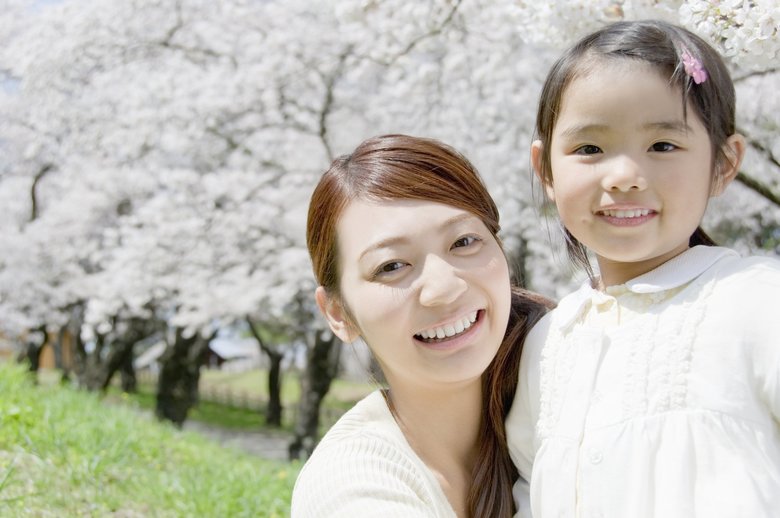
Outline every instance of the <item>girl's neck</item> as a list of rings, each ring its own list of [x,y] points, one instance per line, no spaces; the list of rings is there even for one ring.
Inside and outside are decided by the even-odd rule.
[[[482,401],[481,380],[476,380],[457,388],[447,387],[439,391],[433,391],[428,388],[392,386],[389,396],[395,418],[413,450],[434,473],[452,506],[459,516],[465,516],[465,505],[472,470],[477,459],[479,427],[481,421]]]
[[[597,256],[600,274],[598,286],[594,286],[603,292],[608,287],[623,284],[652,270],[658,267],[689,249],[687,243],[679,246],[674,249],[653,258],[641,261],[631,262],[612,261],[603,257]]]

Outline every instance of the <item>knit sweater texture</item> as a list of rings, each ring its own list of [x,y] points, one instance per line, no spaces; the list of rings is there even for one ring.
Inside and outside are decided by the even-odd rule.
[[[299,473],[293,492],[291,517],[296,518],[341,518],[364,517],[401,518],[455,518],[455,514],[435,476],[412,449],[392,415],[381,392],[377,390],[359,402],[341,418],[325,435]]]

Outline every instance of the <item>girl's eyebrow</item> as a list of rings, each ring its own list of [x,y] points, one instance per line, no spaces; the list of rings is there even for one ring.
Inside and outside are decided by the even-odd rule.
[[[692,131],[692,129],[685,121],[679,120],[673,120],[671,121],[663,121],[653,122],[647,123],[643,125],[643,129],[648,130],[669,130],[674,131],[680,133],[686,133]]]
[[[576,124],[564,129],[561,133],[561,137],[568,138],[576,137],[584,134],[601,133],[607,132],[609,128],[606,124],[587,123],[583,124]]]
[[[605,124],[591,123],[585,123],[583,124],[575,124],[563,130],[560,134],[562,138],[575,138],[584,135],[603,133],[609,132],[609,126]],[[646,131],[659,130],[667,130],[679,133],[686,133],[692,131],[691,127],[684,121],[680,120],[670,120],[666,121],[659,121],[649,122],[642,125],[641,129]]]
[[[408,243],[411,240],[405,236],[393,236],[378,241],[370,245],[363,250],[358,258],[358,261],[362,260],[365,255],[383,248],[387,248],[395,245]],[[447,219],[437,226],[437,230],[441,230],[466,220],[475,219],[480,219],[472,213],[462,213]]]

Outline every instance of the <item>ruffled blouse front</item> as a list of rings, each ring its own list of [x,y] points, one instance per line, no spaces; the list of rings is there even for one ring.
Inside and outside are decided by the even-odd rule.
[[[567,297],[535,327],[526,341],[517,395],[506,424],[510,451],[522,475],[530,482],[530,506],[535,517],[780,517],[780,289],[780,262],[765,258],[742,259],[729,249],[697,246],[651,272],[603,293],[588,286]],[[523,514],[528,512],[529,503],[520,483],[515,490]]]

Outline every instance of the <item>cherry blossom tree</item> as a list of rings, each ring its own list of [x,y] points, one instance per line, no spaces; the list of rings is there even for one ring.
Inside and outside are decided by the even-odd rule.
[[[54,3],[14,0],[0,15],[0,126],[0,199],[5,217],[0,218],[0,333],[40,346],[35,330],[74,328],[82,341],[82,363],[99,367],[89,384],[103,386],[143,337],[156,333],[167,342],[158,392],[158,415],[180,423],[196,400],[199,371],[210,339],[227,326],[250,321],[252,329],[275,331],[258,337],[278,368],[281,344],[268,342],[269,335],[307,343],[309,362],[302,376],[303,395],[291,453],[305,457],[316,442],[319,406],[336,374],[340,348],[313,305],[314,283],[304,243],[306,205],[313,186],[332,159],[372,135],[399,132],[438,137],[465,153],[481,171],[502,212],[502,235],[518,281],[554,297],[575,285],[559,247],[554,215],[540,224],[549,211],[533,188],[528,156],[538,95],[548,68],[560,50],[579,36],[613,20],[656,16],[683,24],[712,41],[732,65],[738,89],[740,126],[752,145],[739,184],[713,203],[706,224],[718,238],[745,251],[769,253],[780,243],[780,194],[778,76],[778,8],[770,1],[594,1],[521,2],[514,0],[340,0],[336,2],[224,0],[107,0],[95,3],[64,0]],[[551,240],[558,260],[550,261]]]

